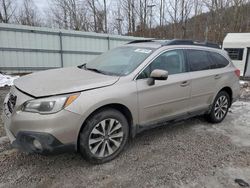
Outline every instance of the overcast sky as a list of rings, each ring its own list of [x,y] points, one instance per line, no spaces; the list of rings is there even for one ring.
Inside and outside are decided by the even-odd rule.
[[[33,1],[37,7],[42,13],[44,9],[45,11],[46,7],[47,9],[49,5],[48,6],[48,2],[52,0],[34,0]],[[22,4],[23,0],[17,0],[17,2],[20,6]]]
[[[36,5],[40,10],[45,10],[43,9],[48,7],[48,0],[33,0]]]

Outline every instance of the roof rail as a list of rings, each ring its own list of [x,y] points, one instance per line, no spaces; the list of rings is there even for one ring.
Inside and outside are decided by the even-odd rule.
[[[127,44],[141,43],[146,42],[153,42],[153,40],[149,39],[144,40],[146,39],[142,40],[135,40],[128,43]]]
[[[197,43],[197,45],[206,46],[208,47],[221,49],[220,45],[216,43],[208,42],[204,42],[202,43]]]
[[[191,40],[190,40],[175,39],[167,41],[164,44],[163,42],[163,46],[174,45],[189,45],[202,46],[214,48],[220,49],[220,46],[218,44],[209,42],[195,42]]]
[[[192,45],[195,43],[191,40],[187,40],[177,39],[172,39],[174,40],[165,41],[167,42],[163,43],[163,46],[168,45]]]

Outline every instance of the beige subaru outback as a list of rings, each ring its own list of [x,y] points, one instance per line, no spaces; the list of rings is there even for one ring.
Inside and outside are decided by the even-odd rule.
[[[4,118],[6,132],[13,146],[27,152],[46,154],[56,152],[77,151],[81,153],[84,158],[91,162],[102,163],[112,160],[123,150],[129,138],[133,137],[142,130],[170,122],[204,114],[211,123],[219,123],[225,118],[232,103],[239,97],[239,79],[240,73],[231,62],[227,54],[215,45],[207,43],[202,44],[187,40],[153,41],[144,41],[135,41],[107,52],[88,63],[77,67],[63,68],[39,72],[22,77],[16,80],[4,102]]]

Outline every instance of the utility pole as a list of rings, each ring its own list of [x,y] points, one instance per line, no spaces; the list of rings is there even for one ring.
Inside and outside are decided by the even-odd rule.
[[[206,18],[206,22],[205,35],[205,42],[208,42],[208,34],[209,30],[208,25],[208,14]]]
[[[118,17],[116,20],[118,21],[118,34],[121,35],[122,35],[121,26],[121,22],[124,20]]]
[[[105,21],[105,33],[109,32],[107,30],[107,11],[106,0],[104,0],[104,7]]]
[[[151,33],[152,21],[153,13],[152,15],[152,10],[154,6],[157,6],[154,4],[150,4],[152,5],[147,5],[148,8],[150,8],[150,36],[151,38]]]
[[[160,26],[164,25],[163,24],[163,14],[164,10],[163,12],[164,7],[163,9],[164,5],[164,0],[161,0],[160,3]]]
[[[123,20],[121,17],[120,10],[120,6],[118,9],[118,17],[116,19],[118,22],[118,34],[121,35],[122,35],[121,24],[121,23]]]
[[[209,30],[207,25],[206,24],[205,35],[205,42],[208,42],[208,30]]]

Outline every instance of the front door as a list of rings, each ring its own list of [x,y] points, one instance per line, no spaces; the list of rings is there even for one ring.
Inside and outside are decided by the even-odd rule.
[[[163,53],[159,56],[145,68],[136,80],[137,84],[139,107],[139,120],[141,125],[149,124],[163,120],[170,119],[182,114],[186,113],[188,109],[188,105],[190,94],[190,76],[187,70],[187,66],[185,61],[184,54],[182,50],[172,50]],[[154,69],[160,69],[168,71],[169,75],[167,80],[156,80],[154,85],[148,85],[147,81],[150,74]]]

